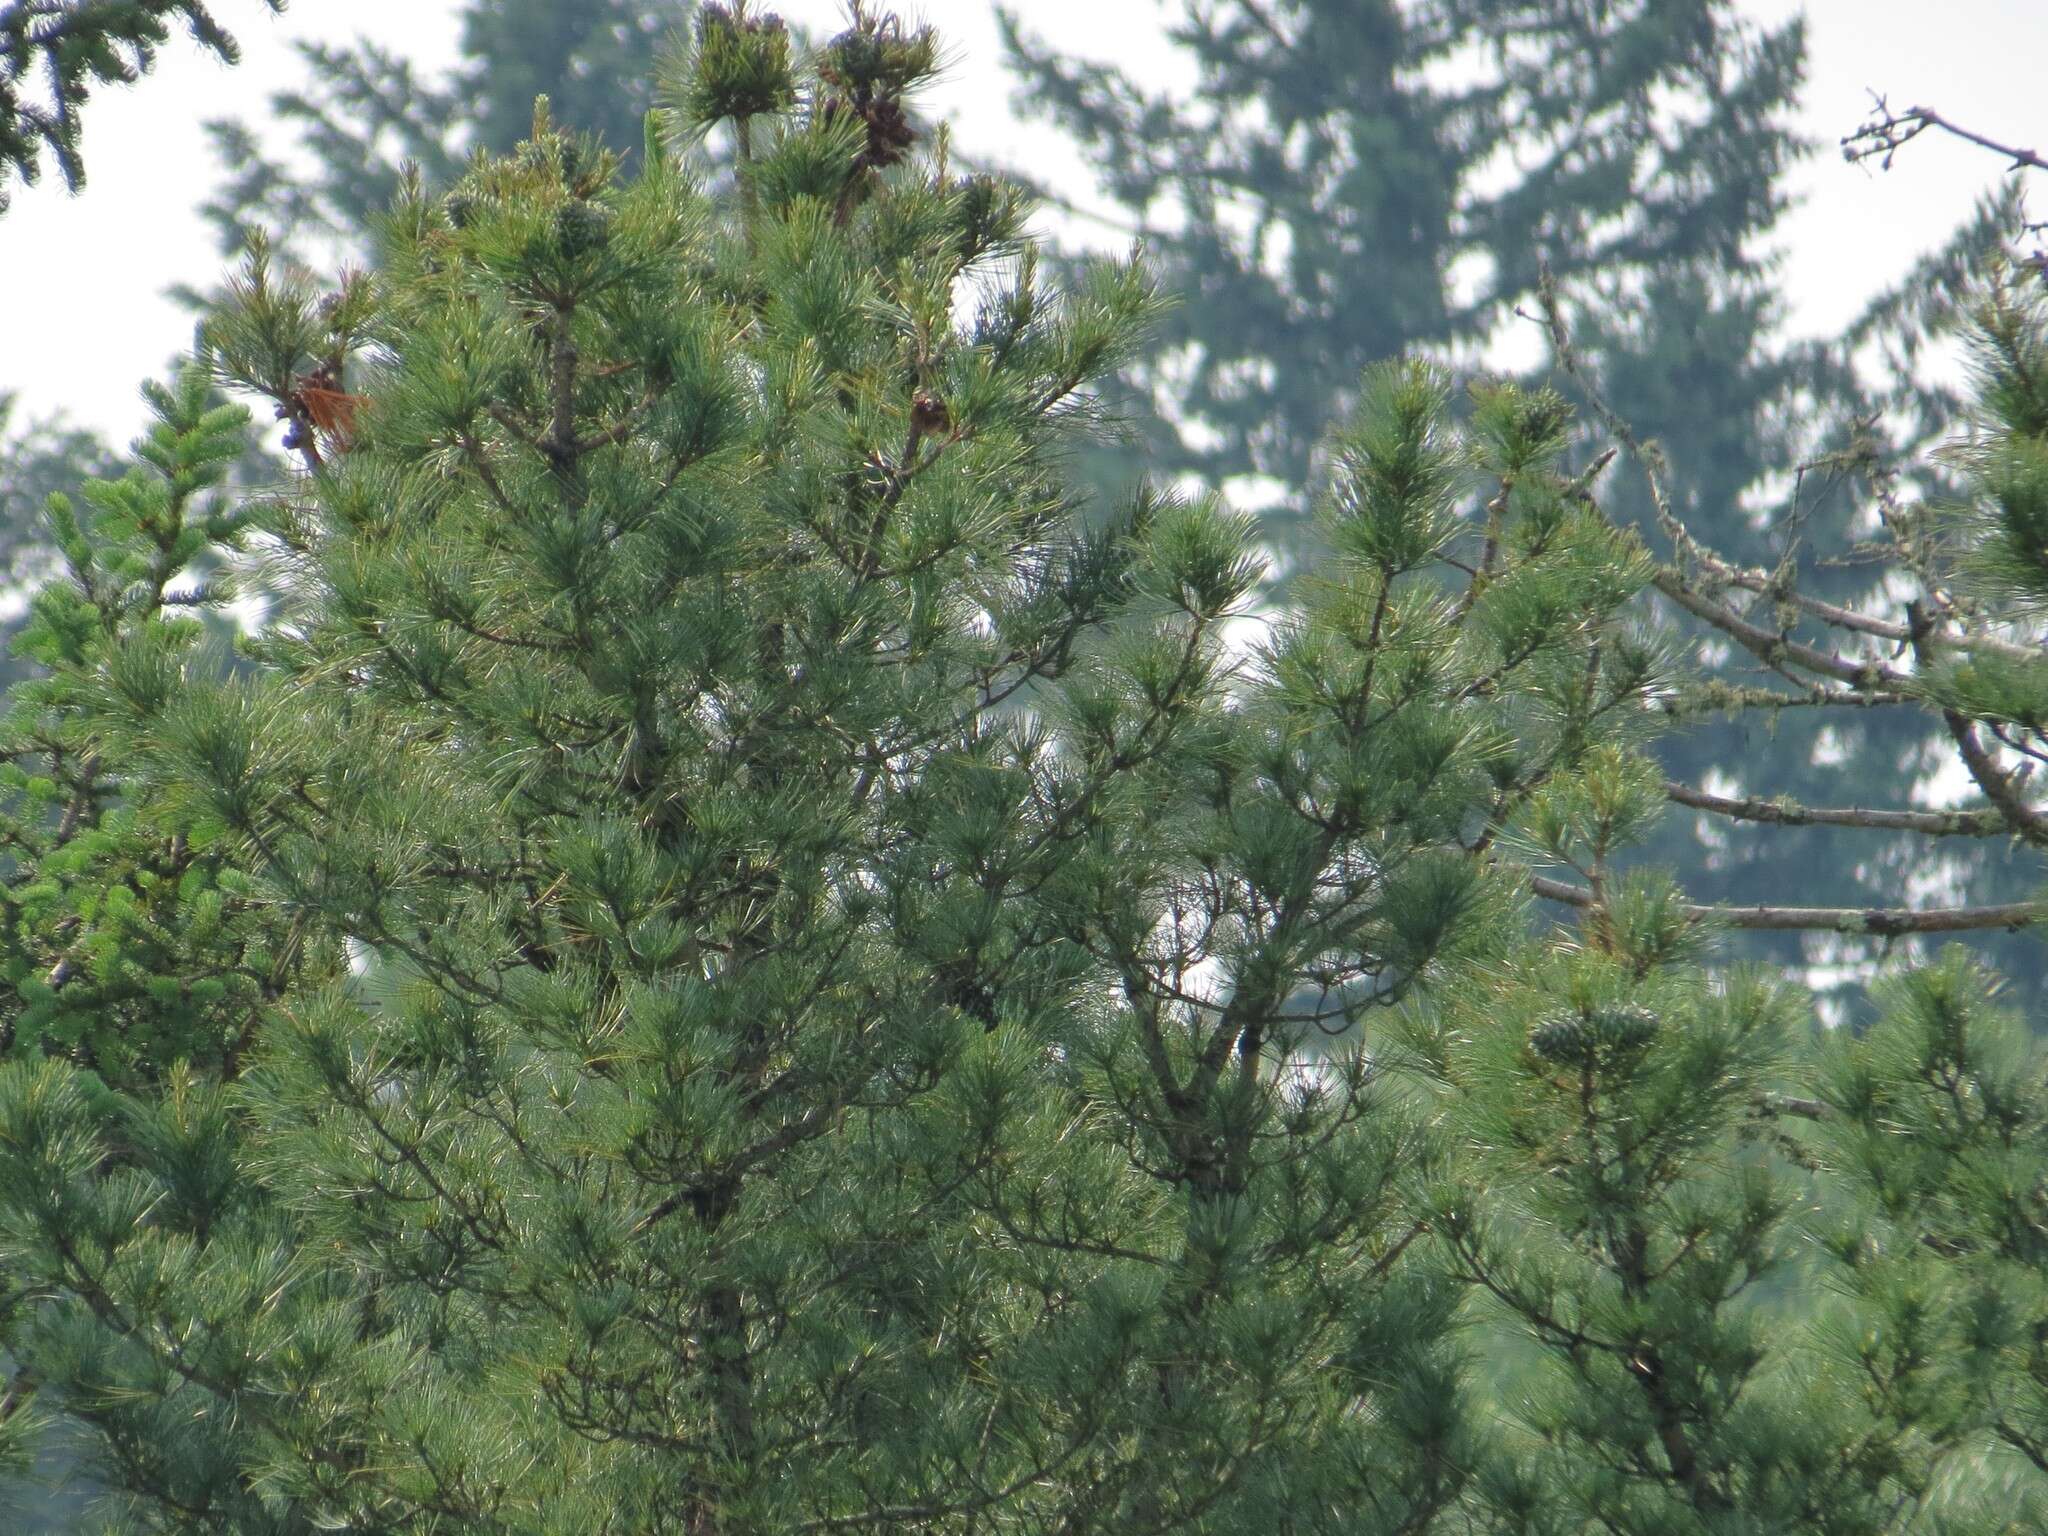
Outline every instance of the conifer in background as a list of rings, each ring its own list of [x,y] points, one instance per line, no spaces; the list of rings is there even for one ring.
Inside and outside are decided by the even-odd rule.
[[[505,153],[527,134],[535,96],[546,95],[565,129],[592,134],[609,149],[629,158],[639,151],[645,112],[652,105],[652,64],[691,20],[695,8],[682,0],[475,0],[461,9],[458,66],[444,79],[424,78],[406,54],[386,41],[363,39],[349,46],[299,45],[310,78],[304,90],[275,94],[268,123],[218,119],[207,124],[228,177],[205,206],[228,251],[237,251],[252,228],[290,238],[296,248],[319,236],[353,242],[397,192],[405,163],[417,165],[432,186],[451,184],[474,149]],[[310,177],[274,148],[279,130],[290,133],[315,164]]]
[[[1160,463],[1213,481],[1253,473],[1278,479],[1299,512],[1314,453],[1368,364],[1427,346],[1472,355],[1534,290],[1541,267],[1608,318],[1596,355],[1638,364],[1629,381],[1669,392],[1661,405],[1631,387],[1646,432],[1662,437],[1683,420],[1720,435],[1709,452],[1671,445],[1688,472],[1726,474],[1729,501],[1770,459],[1759,410],[1786,382],[1760,355],[1771,291],[1745,257],[1784,207],[1778,177],[1800,148],[1785,122],[1803,71],[1804,33],[1797,23],[1761,34],[1719,0],[1673,5],[1474,4],[1461,7],[1229,0],[1167,7],[1170,40],[1199,75],[1195,92],[1168,92],[1118,66],[1094,62],[1086,39],[1039,36],[1026,11],[1001,8],[1011,62],[1026,82],[1021,102],[1079,141],[1102,170],[1101,192],[1144,233],[1166,281],[1186,298],[1163,334],[1165,362],[1147,358],[1130,382],[1153,411],[1145,441]],[[1674,93],[1700,104],[1680,117],[1659,104]],[[1518,145],[1511,174],[1494,172]]]

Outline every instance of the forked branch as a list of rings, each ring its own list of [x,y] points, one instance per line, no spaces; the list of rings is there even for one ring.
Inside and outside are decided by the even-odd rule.
[[[1938,131],[2005,157],[2012,171],[2025,169],[2048,170],[2048,160],[2035,150],[2006,144],[1949,120],[1933,109],[1917,106],[1894,112],[1884,96],[1873,93],[1874,106],[1870,119],[1840,141],[1845,159],[1854,164],[1874,159],[1886,170],[1902,147],[1929,130]]]

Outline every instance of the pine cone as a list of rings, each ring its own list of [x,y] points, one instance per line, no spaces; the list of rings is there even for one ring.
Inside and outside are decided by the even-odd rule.
[[[1536,1056],[1555,1065],[1587,1067],[1631,1057],[1649,1045],[1661,1026],[1656,1014],[1636,1004],[1617,1004],[1583,1013],[1565,1009],[1544,1017],[1530,1030],[1529,1047]]]
[[[579,200],[567,203],[555,215],[555,236],[559,248],[564,255],[572,259],[598,251],[608,243],[610,231],[610,211],[601,205]]]
[[[929,392],[919,391],[914,397],[910,413],[910,423],[913,434],[918,437],[943,435],[951,431],[952,424],[949,410],[943,399]]]
[[[1585,1019],[1576,1012],[1562,1011],[1546,1016],[1531,1028],[1529,1039],[1530,1048],[1539,1058],[1557,1065],[1584,1065],[1590,1058],[1593,1042]]]
[[[1588,1021],[1600,1046],[1614,1054],[1632,1054],[1648,1046],[1658,1031],[1660,1022],[1656,1014],[1638,1005],[1622,1004],[1595,1010]]]

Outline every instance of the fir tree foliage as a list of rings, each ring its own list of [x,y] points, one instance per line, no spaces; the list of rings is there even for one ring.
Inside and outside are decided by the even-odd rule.
[[[111,451],[92,433],[55,416],[23,416],[19,392],[0,392],[0,559],[5,587],[17,595],[35,587],[48,573],[53,557],[41,524],[45,499],[54,491],[73,491],[81,481],[115,470]]]
[[[131,733],[161,722],[189,673],[217,666],[201,616],[233,598],[227,579],[195,580],[206,556],[234,550],[243,538],[244,515],[216,494],[246,443],[247,411],[209,398],[207,369],[193,365],[172,385],[146,391],[155,419],[127,471],[48,496],[49,535],[65,561],[64,577],[39,588],[15,643],[16,654],[37,671],[10,695],[0,776],[11,793],[0,831],[7,854],[5,975],[16,1000],[0,1036],[10,1054],[62,1053],[115,1085],[156,1081],[173,1061],[215,1069],[247,1043],[266,999],[275,998],[294,959],[279,925],[219,846],[219,824],[154,795],[128,772]]]
[[[138,1242],[125,1255],[144,1269],[181,1263],[191,1222],[208,1231],[236,1176],[221,1091],[264,1016],[321,945],[271,899],[224,842],[222,823],[146,769],[137,741],[178,739],[204,752],[219,741],[187,712],[186,680],[222,670],[200,617],[229,600],[229,584],[194,585],[195,568],[239,546],[246,521],[218,492],[247,445],[246,410],[218,403],[205,365],[193,364],[173,385],[147,391],[155,420],[127,470],[48,497],[49,528],[66,570],[37,591],[15,649],[36,673],[13,689],[4,723],[4,938],[0,944],[9,997],[0,1028],[10,1092],[0,1173],[11,1193],[1,1248],[9,1281],[0,1337],[11,1371],[0,1405],[0,1441],[23,1472],[36,1430],[53,1415],[88,1421],[108,1460],[107,1483],[157,1476],[175,1498],[220,1475],[220,1424],[192,1413],[192,1399],[137,1398],[157,1370],[117,1313],[93,1321],[13,1217],[36,1210],[84,1265],[109,1263],[121,1229]]]
[[[67,186],[75,191],[84,181],[80,112],[96,86],[113,83],[131,84],[147,73],[174,26],[182,25],[200,47],[231,64],[238,56],[238,45],[201,0],[10,0],[0,8],[0,172],[0,214],[7,209],[13,175],[31,184],[40,178],[43,154],[52,156]],[[283,10],[285,0],[262,0],[272,12]]]

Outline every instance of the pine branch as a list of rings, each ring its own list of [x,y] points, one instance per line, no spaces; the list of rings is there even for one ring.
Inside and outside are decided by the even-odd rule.
[[[2037,924],[2044,914],[2039,903],[2025,902],[1986,906],[1925,909],[1797,907],[1785,906],[1719,906],[1687,905],[1683,910],[1691,922],[1748,930],[1792,932],[1807,931],[1890,938],[1914,934],[1999,930],[2016,931]],[[1532,875],[1530,885],[1536,895],[1581,910],[1591,910],[1599,903],[1590,889]]]
[[[1919,705],[1922,701],[1909,695],[1892,691],[1831,689],[1817,684],[1796,694],[1765,687],[1740,687],[1717,683],[1683,688],[1661,702],[1658,707],[1666,717],[1682,720],[1720,713],[1734,714],[1751,709],[1779,710],[1839,707],[1863,709],[1899,705]]]
[[[1688,535],[1687,556],[1710,580],[1788,604],[1828,626],[1908,646],[1917,636],[1911,621],[1887,620],[1808,595],[1789,585],[1789,573],[1783,575],[1736,566]],[[1943,647],[1989,652],[2016,660],[2037,661],[2044,658],[2043,649],[1979,631],[1940,636]],[[1929,571],[1916,567],[1914,572],[1927,592],[1940,595],[1940,581]],[[1962,619],[1944,608],[1960,627]]]
[[[1773,668],[1788,664],[1834,679],[1860,691],[1881,687],[1902,691],[1911,689],[1913,678],[1879,661],[1855,661],[1821,650],[1755,624],[1697,592],[1677,570],[1668,567],[1659,570],[1652,582],[1656,589],[1679,606],[1725,634]]]
[[[2021,776],[2004,770],[1984,747],[1971,720],[1952,707],[1940,710],[1944,727],[1954,743],[1972,779],[2015,833],[2036,844],[2048,842],[2048,817],[2027,802],[2022,789]],[[1908,613],[1913,622],[1912,641],[1916,657],[1925,663],[1930,622],[1922,608],[1911,606]]]
[[[1736,820],[1787,826],[1831,826],[1917,833],[1926,835],[1984,837],[2000,835],[2009,829],[2004,818],[1995,811],[1922,812],[1852,808],[1812,808],[1782,799],[1721,797],[1674,781],[1666,781],[1666,796],[1679,805]]]
[[[1905,645],[1913,640],[1912,623],[1885,620],[1802,594],[1771,573],[1739,567],[1703,545],[1677,515],[1663,481],[1663,458],[1655,443],[1641,441],[1630,422],[1605,399],[1577,351],[1564,316],[1555,281],[1546,268],[1539,289],[1541,315],[1529,316],[1545,328],[1559,363],[1583,391],[1599,421],[1630,451],[1644,473],[1659,525],[1687,565],[1696,567],[1712,580],[1783,601],[1829,626]],[[1873,677],[1904,686],[1906,676],[1876,663],[1854,663],[1750,623],[1731,609],[1708,598],[1676,568],[1664,568],[1655,577],[1655,586],[1675,603],[1729,635],[1774,669],[1787,661],[1847,683],[1860,692],[1871,690]],[[1947,636],[1949,643],[2024,660],[2040,659],[2040,650],[1990,635]]]
[[[1971,722],[1955,710],[1945,709],[1942,713],[1943,722],[1973,780],[1998,810],[2014,831],[2031,842],[2048,842],[2048,818],[2027,803],[2021,791],[2019,777],[2004,770],[1983,747]]]
[[[1732,585],[1791,605],[1833,628],[1848,630],[1905,645],[1915,638],[1910,623],[1883,619],[1813,597],[1788,586],[1761,571],[1740,569],[1726,564],[1696,545],[1695,550],[1709,574]],[[2029,645],[1982,632],[1963,632],[1936,637],[1945,649],[1987,652],[2015,660],[2038,661],[2048,658],[2048,652],[2038,645]],[[1923,584],[1936,591],[1939,585],[1923,576]]]

